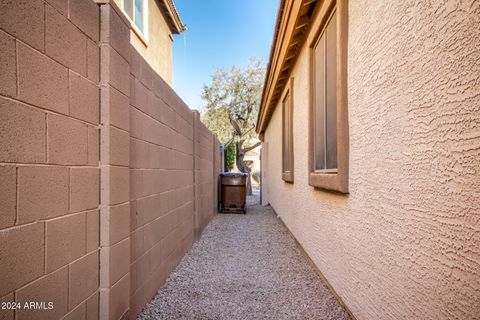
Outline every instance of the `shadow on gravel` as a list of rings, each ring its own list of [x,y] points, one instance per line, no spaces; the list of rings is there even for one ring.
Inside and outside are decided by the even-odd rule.
[[[349,318],[345,312],[331,293],[323,284],[299,251],[289,233],[270,208],[259,205],[259,195],[247,199],[248,210],[246,214],[219,214],[208,225],[201,238],[191,249],[154,298],[143,310],[137,319],[329,319],[336,320]]]

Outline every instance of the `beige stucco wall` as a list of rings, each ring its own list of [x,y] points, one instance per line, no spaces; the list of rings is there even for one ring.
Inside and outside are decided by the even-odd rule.
[[[277,106],[265,135],[264,154],[263,201],[270,203],[353,313],[359,319],[480,319],[480,59],[478,29],[480,22],[480,2],[473,0],[430,4],[419,1],[364,1],[349,1],[349,34],[348,95],[350,138],[350,195],[343,195],[312,189],[307,182],[307,105],[308,101],[307,72],[307,53],[304,47],[292,73],[295,78],[294,119],[295,184],[284,183],[281,178],[281,109]]]
[[[169,84],[172,85],[172,51],[173,41],[171,37],[171,32],[156,0],[148,0],[148,36],[143,39],[132,29],[131,32],[131,43],[135,48],[158,74]],[[113,0],[120,8],[123,8],[123,0]]]

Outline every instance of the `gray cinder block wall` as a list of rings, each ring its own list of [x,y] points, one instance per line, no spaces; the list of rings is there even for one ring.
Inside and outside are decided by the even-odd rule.
[[[96,3],[90,0],[66,1],[38,0],[1,1],[0,28],[0,191],[0,301],[23,301],[53,302],[53,310],[0,310],[0,319],[61,318],[106,319],[133,318],[152,297],[212,217],[216,207],[216,177],[220,169],[219,141],[200,123],[199,115],[191,111],[162,78],[158,76],[130,44],[130,29],[128,21],[112,2]]]

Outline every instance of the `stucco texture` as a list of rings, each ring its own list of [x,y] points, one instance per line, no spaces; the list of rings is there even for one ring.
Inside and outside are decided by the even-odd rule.
[[[172,53],[173,41],[170,37],[171,33],[170,29],[160,8],[157,0],[147,0],[148,4],[148,35],[142,38],[131,28],[131,43],[133,46],[142,56],[146,60],[156,73],[158,73],[168,84],[172,85]],[[123,8],[123,0],[114,0],[118,7]]]
[[[342,195],[314,189],[308,185],[308,63],[306,45],[302,50],[292,73],[295,78],[294,121],[295,184],[284,183],[281,178],[281,109],[278,105],[266,131],[263,153],[263,202],[271,204],[357,319],[480,319],[480,38],[477,30],[480,23],[480,1],[438,1],[430,3],[419,1],[349,1],[348,70],[348,104],[350,139],[350,194]]]

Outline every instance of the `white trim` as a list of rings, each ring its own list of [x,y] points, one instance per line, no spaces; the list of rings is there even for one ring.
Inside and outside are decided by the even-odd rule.
[[[142,22],[143,20],[143,31],[138,27],[132,19],[126,12],[124,8],[124,4],[125,0],[121,0],[121,8],[125,15],[128,20],[129,20],[131,27],[132,30],[139,39],[143,42],[145,46],[148,46],[149,32],[148,28],[149,22],[148,24],[149,10],[149,6],[148,4],[149,0],[142,0],[143,2],[143,6],[142,11],[143,17]],[[127,0],[132,2],[133,14],[135,14],[135,0]]]
[[[148,46],[149,42],[148,43],[148,38],[146,38],[146,37],[138,27],[132,22],[131,24],[131,28],[134,33],[140,40],[145,46]]]

